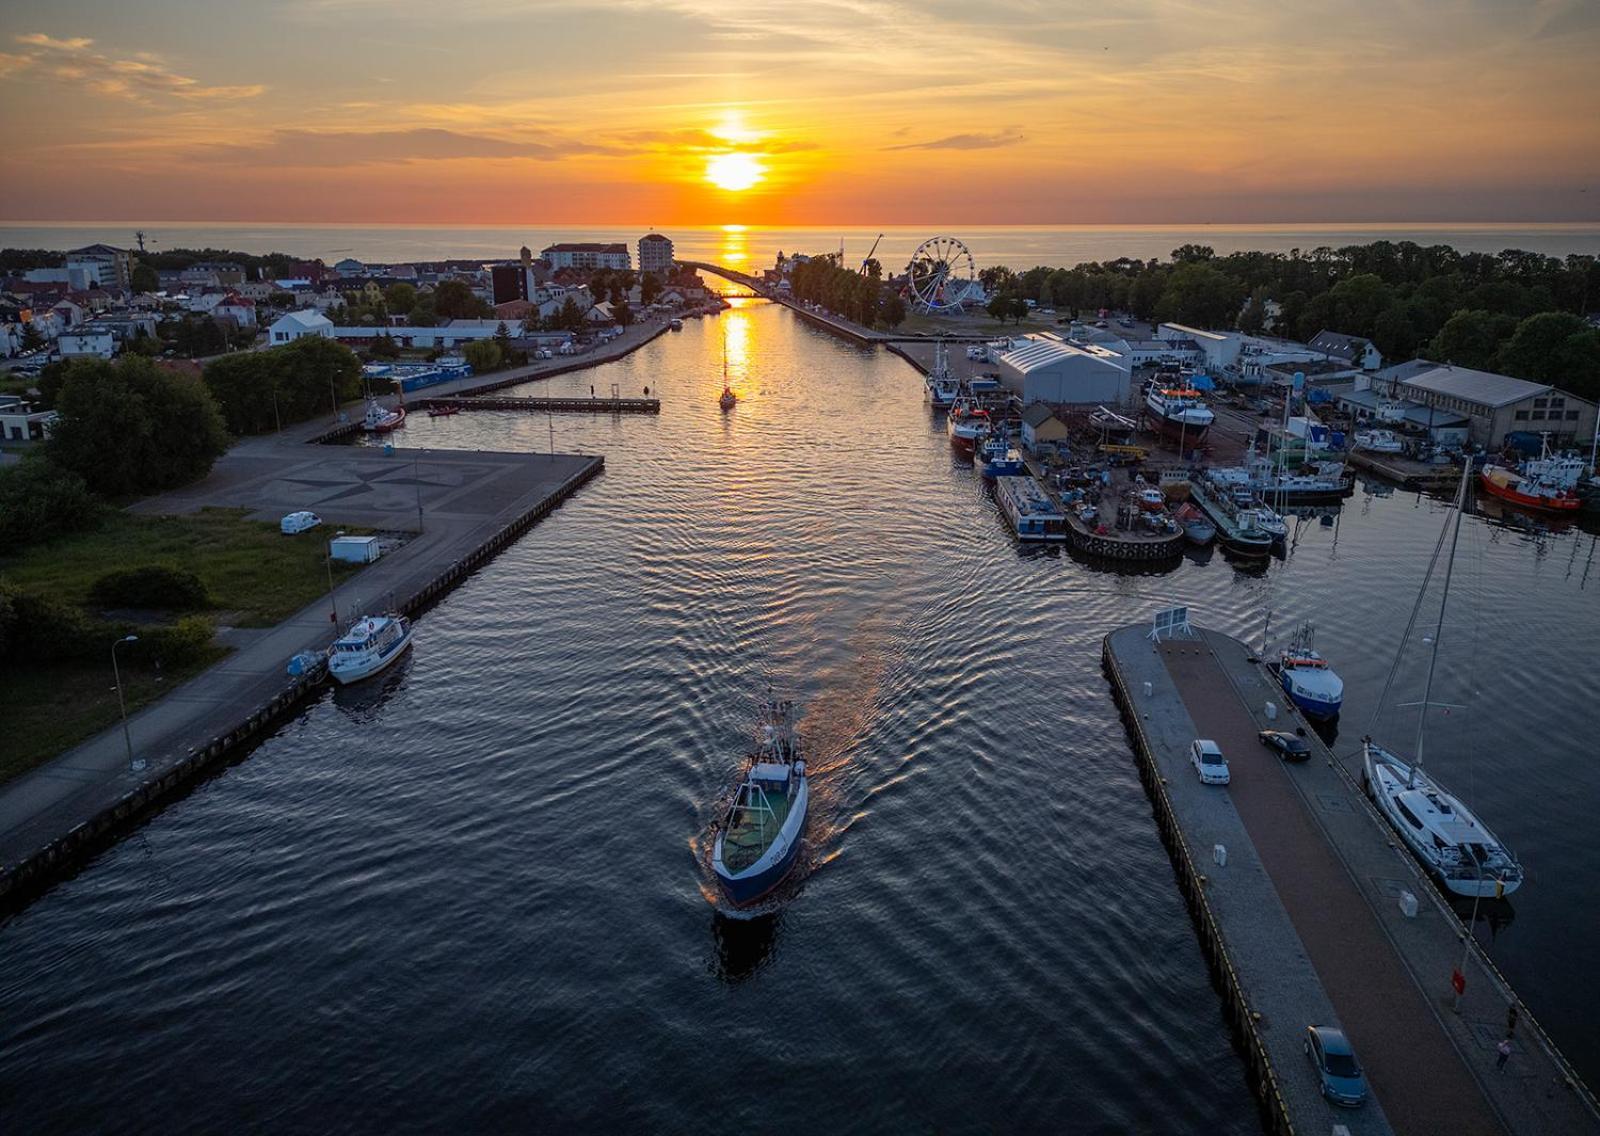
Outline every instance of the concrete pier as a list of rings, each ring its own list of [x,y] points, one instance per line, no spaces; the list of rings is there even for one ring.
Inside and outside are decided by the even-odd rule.
[[[1244,643],[1200,628],[1152,642],[1148,624],[1116,630],[1104,640],[1104,661],[1174,866],[1272,1132],[1324,1133],[1341,1123],[1353,1134],[1600,1133],[1595,1100],[1417,864],[1397,842],[1351,776],[1308,729],[1313,757],[1303,764],[1286,764],[1258,743],[1258,730],[1301,725],[1271,677]],[[1301,1042],[1310,1023],[1342,1026],[1365,1068],[1373,1097],[1359,1110],[1334,1109],[1322,1099]],[[1189,742],[1200,737],[1216,740],[1229,762],[1230,786],[1202,786],[1187,758]],[[1513,1055],[1502,1073],[1494,1065],[1511,1006],[1519,1008]],[[1450,980],[1465,951],[1465,994],[1457,1002]],[[1417,899],[1415,916],[1401,909],[1403,892]],[[1276,722],[1264,716],[1268,701],[1279,707]]]

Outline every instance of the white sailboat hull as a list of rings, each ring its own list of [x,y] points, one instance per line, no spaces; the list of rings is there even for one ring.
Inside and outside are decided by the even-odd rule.
[[[1383,816],[1415,856],[1447,891],[1468,898],[1492,898],[1509,895],[1522,885],[1523,873],[1515,858],[1475,816],[1429,774],[1412,766],[1369,740],[1363,743],[1364,779],[1367,791]]]

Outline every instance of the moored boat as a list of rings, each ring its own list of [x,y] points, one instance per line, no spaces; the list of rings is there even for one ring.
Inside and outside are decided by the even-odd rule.
[[[1574,489],[1561,487],[1542,480],[1526,476],[1519,471],[1492,464],[1484,467],[1479,476],[1480,487],[1487,493],[1524,509],[1558,513],[1572,513],[1582,507],[1582,501]]]
[[[328,655],[328,668],[330,675],[342,684],[356,682],[379,673],[395,662],[410,645],[412,631],[409,618],[392,613],[384,615],[369,615],[359,618],[333,645]]]
[[[1326,720],[1338,716],[1342,706],[1343,682],[1313,646],[1313,628],[1307,623],[1301,627],[1289,644],[1280,651],[1276,671],[1283,690],[1308,718]]]
[[[428,417],[439,417],[457,415],[460,411],[460,407],[453,404],[443,404],[430,407],[428,411]]]
[[[1450,545],[1420,708],[1414,759],[1408,760],[1368,738],[1363,739],[1363,787],[1384,817],[1414,855],[1447,890],[1460,896],[1490,898],[1509,894],[1522,885],[1524,873],[1515,856],[1463,802],[1423,769],[1424,743],[1433,682],[1448,603],[1453,566],[1470,475],[1470,466],[1464,466],[1452,516],[1446,523],[1450,528]],[[1399,667],[1399,653],[1389,679]]]
[[[772,892],[793,869],[802,840],[810,800],[806,768],[794,729],[792,701],[768,701],[762,708],[762,736],[756,752],[751,756],[735,795],[719,825],[713,849],[713,868],[724,897],[735,906],[748,906]]]
[[[1061,541],[1066,539],[1066,517],[1031,476],[1002,476],[996,479],[996,499],[1018,539],[1025,541]]]
[[[1392,431],[1381,429],[1367,430],[1354,433],[1352,448],[1380,454],[1401,454],[1405,448],[1404,441]]]
[[[989,413],[969,399],[961,398],[951,407],[947,420],[947,432],[953,446],[971,452],[980,440],[986,436],[990,429]]]
[[[1022,455],[1017,449],[1007,447],[1002,455],[996,456],[986,456],[983,468],[983,477],[993,479],[1006,476],[1018,476],[1026,473],[1026,466]]]
[[[1174,513],[1174,518],[1183,530],[1186,539],[1192,544],[1198,547],[1204,547],[1212,543],[1216,536],[1216,526],[1201,513],[1193,504],[1185,503]]]
[[[961,392],[960,384],[954,375],[949,365],[946,345],[942,339],[935,344],[933,365],[925,378],[926,394],[931,405],[937,409],[949,408],[955,403]]]
[[[368,433],[387,433],[404,425],[406,417],[406,409],[403,403],[392,409],[386,408],[376,399],[369,396],[366,403],[366,409],[361,428]]]

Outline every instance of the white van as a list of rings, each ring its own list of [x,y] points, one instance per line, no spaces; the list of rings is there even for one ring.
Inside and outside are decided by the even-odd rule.
[[[319,526],[322,522],[320,516],[308,511],[298,511],[289,514],[282,518],[280,525],[281,532],[285,535],[295,535]]]

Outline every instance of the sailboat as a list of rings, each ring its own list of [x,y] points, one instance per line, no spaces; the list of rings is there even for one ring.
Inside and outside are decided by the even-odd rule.
[[[723,335],[723,370],[724,386],[719,399],[720,408],[725,412],[731,410],[737,402],[737,396],[731,389],[728,378],[727,349],[726,334]]]
[[[1453,518],[1447,521],[1434,554],[1435,562],[1448,534],[1450,539],[1438,619],[1434,632],[1419,719],[1414,759],[1408,761],[1368,737],[1363,739],[1363,786],[1384,817],[1414,854],[1445,889],[1459,896],[1490,898],[1512,894],[1523,882],[1523,869],[1512,852],[1454,795],[1434,776],[1424,771],[1423,758],[1426,723],[1460,527],[1471,470],[1470,463],[1464,465]]]

